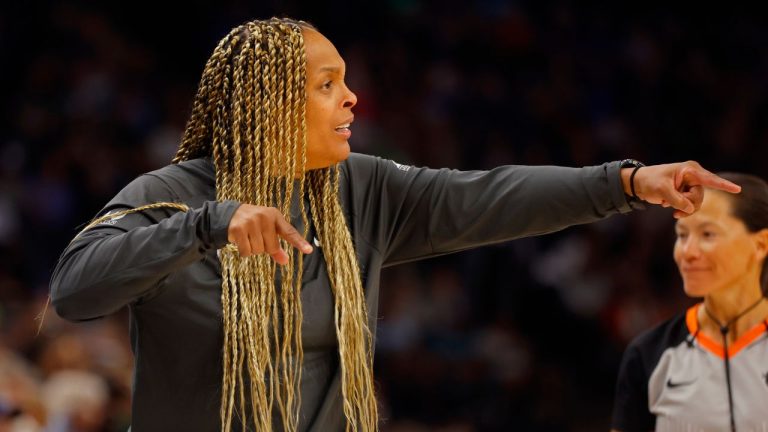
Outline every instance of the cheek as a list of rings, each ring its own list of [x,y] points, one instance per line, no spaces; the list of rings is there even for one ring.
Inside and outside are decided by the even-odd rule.
[[[308,133],[312,133],[316,129],[321,126],[326,110],[324,106],[323,99],[317,95],[309,96],[306,102],[305,112],[306,124],[308,129]]]
[[[317,111],[316,109],[312,109],[308,106],[306,111],[305,122],[306,120],[307,135],[310,136],[318,130],[318,126]]]
[[[717,256],[718,260],[725,263],[735,263],[744,260],[747,256],[748,250],[743,242],[736,241],[724,242],[726,241],[720,243],[711,245],[709,252],[712,256]]]
[[[742,274],[749,270],[755,262],[749,250],[745,247],[731,247],[718,252],[718,261],[726,271],[736,274]]]
[[[308,108],[306,118],[306,130],[308,151],[317,151],[318,147],[320,147],[323,140],[323,135],[322,118],[319,112],[315,109],[311,111]]]

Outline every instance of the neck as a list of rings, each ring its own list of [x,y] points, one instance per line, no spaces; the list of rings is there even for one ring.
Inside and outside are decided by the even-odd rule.
[[[707,329],[716,334],[720,334],[720,326],[728,326],[729,338],[734,340],[758,323],[766,319],[768,315],[768,302],[763,297],[759,283],[755,282],[740,289],[727,289],[707,295],[704,300],[704,305],[699,314],[699,320],[703,329]]]
[[[703,302],[710,314],[714,316],[720,323],[724,324],[731,321],[736,318],[746,310],[752,306],[762,298],[762,295],[759,291],[754,295],[732,298],[725,296],[707,296]],[[743,316],[737,319],[745,318]],[[745,316],[749,314],[748,312]]]

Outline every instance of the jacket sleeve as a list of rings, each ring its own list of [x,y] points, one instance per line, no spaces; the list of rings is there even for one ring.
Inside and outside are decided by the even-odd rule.
[[[354,155],[346,165],[353,200],[351,217],[368,242],[383,254],[387,265],[453,252],[521,237],[553,232],[569,226],[595,221],[620,212],[629,212],[631,208],[621,186],[619,161],[591,167],[573,168],[549,166],[502,166],[489,171],[466,171],[410,167],[397,164],[391,161],[362,155]]]
[[[228,223],[240,203],[232,201],[217,202],[208,200],[200,207],[184,212],[168,209],[148,210],[122,216],[101,223],[79,234],[64,250],[53,273],[51,283],[51,300],[58,314],[64,318],[75,321],[93,319],[112,313],[124,306],[137,301],[156,287],[168,274],[203,258],[206,250],[223,247],[226,243]],[[127,186],[98,215],[158,202],[180,202],[166,183],[156,176],[149,174],[140,177]]]

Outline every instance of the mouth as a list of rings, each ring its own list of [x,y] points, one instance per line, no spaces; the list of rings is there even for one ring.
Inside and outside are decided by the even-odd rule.
[[[350,126],[351,126],[351,123],[347,123],[340,125],[335,128],[336,131],[348,131]]]
[[[353,118],[348,121],[344,123],[339,125],[334,128],[335,132],[343,136],[348,140],[350,136],[351,138],[351,133],[350,126],[354,119]]]
[[[708,271],[708,269],[704,268],[681,268],[681,272],[683,273],[692,274],[700,273]]]

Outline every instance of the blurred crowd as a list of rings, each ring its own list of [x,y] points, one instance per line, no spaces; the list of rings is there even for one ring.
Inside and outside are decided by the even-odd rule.
[[[286,14],[311,21],[336,44],[347,63],[347,84],[359,96],[351,148],[408,164],[481,170],[503,164],[584,166],[633,156],[649,164],[694,159],[713,170],[738,170],[766,177],[768,110],[768,26],[760,13],[720,5],[717,10],[634,9],[622,4],[584,5],[569,1],[540,2],[391,0],[364,6],[342,0],[310,4],[274,1],[256,5],[244,1],[194,2],[163,13],[154,5],[77,2],[10,2],[0,7],[0,49],[2,53],[0,120],[0,431],[125,431],[129,425],[132,364],[126,312],[84,323],[66,323],[47,307],[48,280],[59,254],[77,231],[123,186],[139,174],[167,165],[178,144],[203,65],[216,43],[231,27],[250,19]],[[387,269],[383,278],[375,366],[385,431],[607,431],[616,372],[622,350],[634,336],[696,301],[685,297],[671,257],[673,219],[669,211],[655,208],[560,232]]]

